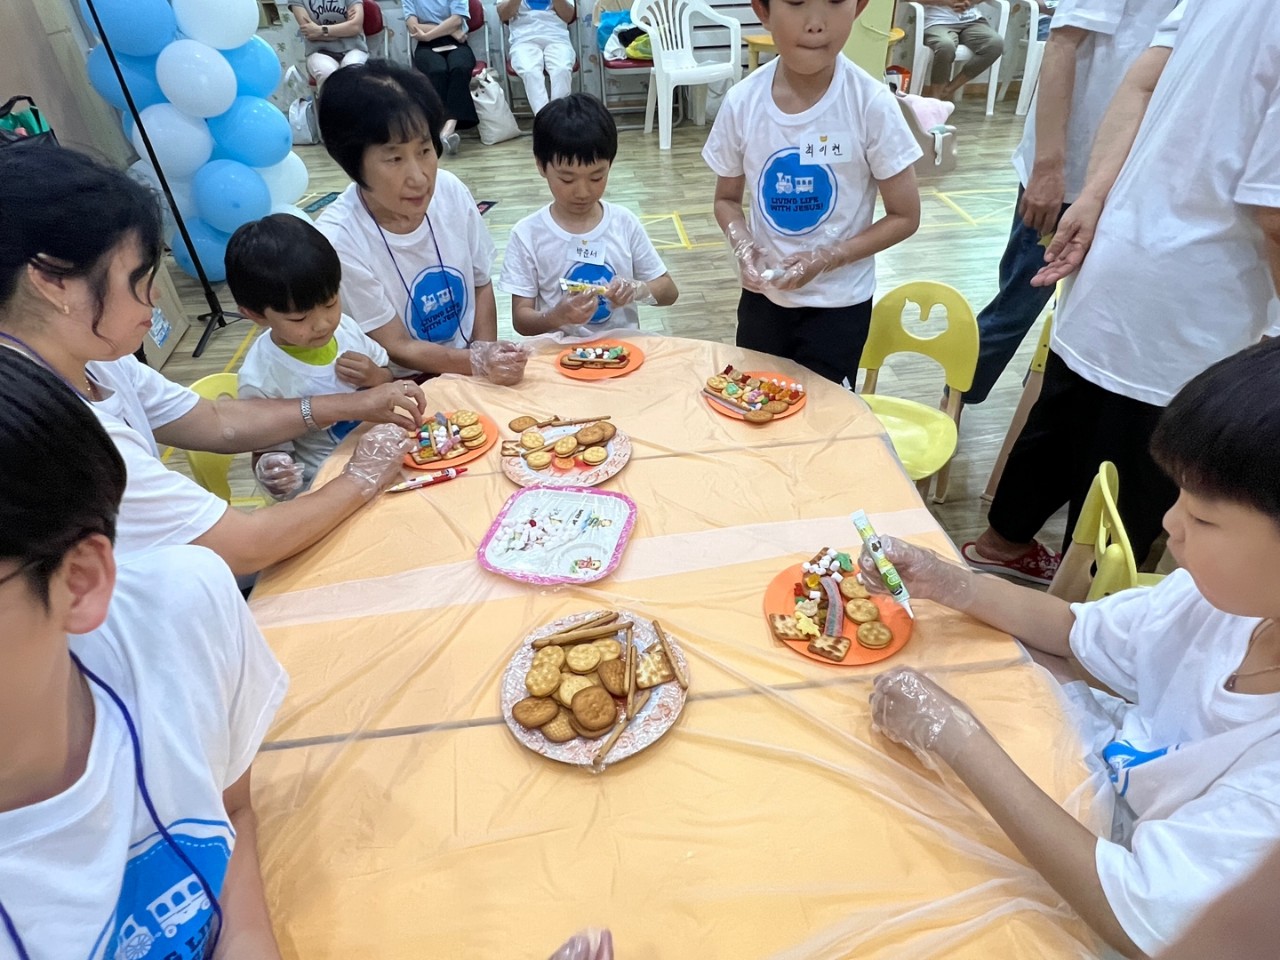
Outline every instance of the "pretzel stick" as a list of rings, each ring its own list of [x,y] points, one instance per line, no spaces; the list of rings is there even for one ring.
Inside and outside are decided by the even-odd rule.
[[[594,615],[587,619],[564,627],[548,635],[552,637],[562,635],[584,629],[602,626],[612,622],[617,619],[618,615],[617,611],[605,611]]]
[[[627,695],[625,715],[628,720],[635,716],[636,673],[637,669],[638,651],[634,642],[631,623],[627,623],[625,630],[625,645],[627,653],[627,676],[626,691]]]
[[[714,402],[733,410],[740,412],[751,410],[745,403],[740,404],[708,389],[704,388],[702,392]]]
[[[564,420],[557,418],[536,424],[534,428],[540,428],[550,426],[567,426],[596,423],[602,421],[611,419],[611,415],[605,415],[605,416]]]
[[[622,629],[630,627],[631,621],[624,621],[620,623],[608,624],[596,627],[577,629],[566,633],[544,637],[532,642],[532,647],[536,649],[551,645],[571,645],[614,636]]]
[[[601,746],[593,758],[593,766],[599,766],[620,738],[633,718],[624,713],[619,719],[610,735]],[[650,698],[652,691],[647,689],[641,693],[635,706],[637,713],[643,708]]]
[[[678,683],[683,690],[688,690],[689,681],[682,667],[677,660],[666,634],[659,622],[654,619],[653,624],[658,638],[674,673]]]

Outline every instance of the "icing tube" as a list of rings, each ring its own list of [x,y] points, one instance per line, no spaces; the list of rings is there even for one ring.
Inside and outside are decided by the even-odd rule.
[[[858,509],[849,518],[857,530],[864,544],[874,561],[886,588],[892,598],[903,607],[914,620],[914,613],[910,604],[909,593],[896,569],[884,553],[880,540],[864,511]]]

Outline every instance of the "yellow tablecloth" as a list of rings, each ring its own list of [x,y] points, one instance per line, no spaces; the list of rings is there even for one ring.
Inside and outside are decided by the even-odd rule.
[[[639,521],[620,568],[599,584],[550,588],[520,584],[481,570],[475,548],[514,486],[501,473],[496,449],[452,484],[381,498],[316,547],[262,576],[251,605],[293,684],[254,773],[264,872],[278,935],[288,958],[544,958],[569,934],[590,924],[611,927],[622,959],[1089,957],[1098,943],[958,784],[941,778],[870,731],[867,700],[873,675],[894,662],[925,667],[971,706],[1031,777],[1088,823],[1096,814],[1084,788],[1087,774],[1055,684],[1008,637],[923,601],[911,643],[883,666],[849,669],[809,662],[772,641],[760,612],[764,587],[779,570],[825,546],[854,547],[848,512],[864,507],[881,531],[952,550],[897,464],[878,423],[858,399],[794,365],[720,344],[645,336],[646,363],[623,379],[585,384],[559,376],[549,347],[531,360],[525,382],[515,390],[450,376],[426,384],[433,407],[480,409],[502,424],[518,415],[607,415],[634,440],[633,460],[603,488],[625,492],[638,503]],[[676,726],[654,746],[598,775],[549,761],[521,747],[501,720],[498,686],[503,669],[525,632],[556,617],[605,605],[660,618],[685,649],[692,675],[691,696]],[[698,398],[701,381],[727,363],[801,378],[810,392],[806,410],[762,428],[719,417]]]

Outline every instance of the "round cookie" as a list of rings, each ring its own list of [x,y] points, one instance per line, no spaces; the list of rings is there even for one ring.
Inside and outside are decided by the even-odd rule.
[[[593,446],[603,442],[604,432],[599,424],[593,424],[583,428],[577,432],[577,439],[580,444],[587,447]]]
[[[534,430],[528,430],[523,432],[520,438],[520,445],[527,450],[535,450],[539,449],[545,445],[545,440],[542,434]]]
[[[613,726],[613,722],[606,724],[600,728],[596,729],[591,729],[587,728],[577,721],[571,712],[569,718],[569,723],[578,735],[586,739],[595,740],[604,736],[612,730]]]
[[[596,425],[602,430],[604,435],[600,443],[605,445],[614,438],[618,432],[616,427],[611,422],[605,421],[601,421]]]
[[[513,432],[522,433],[535,427],[538,422],[534,417],[528,416],[522,416],[516,418],[510,422],[508,426]]]
[[[569,435],[561,438],[554,442],[553,449],[556,455],[566,458],[571,456],[577,449],[578,444],[575,436]]]
[[[721,391],[726,385],[728,381],[726,377],[717,374],[708,378],[705,385],[710,389],[717,392]]]
[[[573,728],[570,721],[572,714],[566,709],[561,708],[555,718],[540,728],[541,731],[548,740],[557,743],[562,743],[574,739],[578,734]]]
[[[614,696],[624,696],[626,692],[626,677],[627,669],[625,663],[620,659],[611,659],[601,663],[598,669],[598,673],[602,687]]]
[[[470,450],[477,449],[485,445],[487,439],[483,434],[479,437],[474,439],[463,441],[463,447]]]
[[[609,692],[602,686],[592,686],[573,695],[570,706],[574,719],[586,729],[594,731],[606,727],[616,720],[617,706]]]
[[[556,702],[549,698],[540,698],[530,697],[515,703],[512,709],[512,715],[517,722],[528,729],[538,728],[554,719],[558,715],[560,708]]]
[[[479,416],[476,412],[469,410],[457,410],[451,418],[454,424],[461,428],[467,428],[479,424]]]
[[[605,638],[593,641],[592,645],[601,652],[601,663],[617,659],[621,656],[622,646],[620,642],[612,639]]]
[[[747,422],[755,424],[762,424],[770,422],[774,418],[774,414],[764,409],[758,410],[748,410],[742,415]]]
[[[464,441],[473,440],[484,435],[484,429],[480,424],[474,423],[461,428],[459,432],[460,438]]]
[[[576,461],[571,457],[561,457],[557,456],[552,459],[552,464],[555,469],[562,471],[568,471],[572,469],[576,466]]]
[[[867,590],[856,577],[851,574],[843,577],[839,585],[840,592],[847,600],[858,599],[868,599],[870,595]]]
[[[879,619],[879,611],[871,599],[850,599],[845,606],[845,613],[851,621],[861,624],[868,623]]]
[[[601,661],[601,652],[590,643],[576,645],[566,652],[566,664],[570,670],[577,674],[588,674],[597,668]]]
[[[570,706],[573,696],[580,691],[594,685],[592,681],[584,676],[568,673],[559,674],[561,679],[555,694],[556,699],[560,701],[566,707]]]
[[[583,461],[591,466],[596,466],[602,463],[607,459],[608,455],[606,448],[599,446],[591,446],[584,451],[582,455]]]
[[[862,623],[857,630],[857,642],[862,646],[869,649],[881,649],[889,645],[893,639],[892,633],[886,625],[878,621]]]
[[[771,400],[766,403],[762,409],[772,414],[777,415],[785,412],[790,408],[786,402],[778,400]]]
[[[526,462],[531,469],[537,471],[547,469],[551,464],[553,458],[551,453],[539,450],[528,454],[526,458]]]
[[[526,687],[534,697],[545,697],[555,692],[562,682],[561,671],[549,662],[533,664],[527,674],[525,680]]]
[[[566,663],[566,652],[564,647],[559,645],[550,645],[537,651],[534,656],[532,664],[549,663],[559,671]]]

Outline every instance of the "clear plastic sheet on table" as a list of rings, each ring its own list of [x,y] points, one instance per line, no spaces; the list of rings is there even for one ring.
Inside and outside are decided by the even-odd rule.
[[[293,681],[254,774],[264,875],[285,957],[548,957],[575,929],[606,927],[627,960],[656,958],[1091,957],[1102,947],[961,786],[922,768],[912,755],[872,733],[867,702],[875,673],[899,662],[923,668],[968,704],[1032,778],[1097,833],[1110,824],[1106,775],[1088,767],[1058,686],[1008,637],[924,602],[910,644],[885,664],[838,670],[803,659],[771,640],[761,612],[762,590],[777,571],[821,548],[856,543],[847,512],[863,506],[881,531],[948,549],[866,408],[843,390],[813,380],[809,412],[773,436],[698,408],[697,387],[714,368],[753,361],[726,345],[648,339],[646,366],[605,388],[560,379],[540,353],[519,391],[442,377],[426,388],[443,409],[470,405],[503,423],[519,414],[612,415],[636,442],[634,461],[606,485],[636,499],[642,517],[619,570],[598,584],[549,588],[518,584],[480,570],[474,548],[513,487],[491,464],[428,493],[385,498],[307,554],[263,576],[252,606]],[[617,606],[660,620],[684,651],[694,683],[673,730],[643,751],[596,774],[550,762],[516,742],[499,713],[499,681],[517,645],[529,630],[569,613]]]

